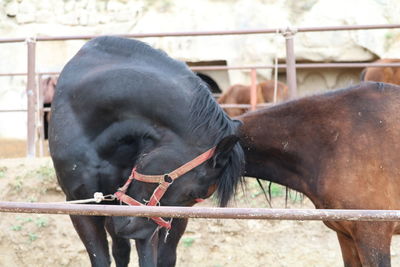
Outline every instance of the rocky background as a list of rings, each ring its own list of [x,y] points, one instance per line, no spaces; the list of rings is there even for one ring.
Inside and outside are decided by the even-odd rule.
[[[194,1],[180,0],[63,0],[2,0],[0,4],[0,38],[48,36],[166,32],[249,29],[322,26],[380,24],[400,23],[400,4],[398,0],[260,0],[198,0]],[[181,60],[195,62],[223,60],[229,65],[272,64],[276,55],[281,63],[285,61],[285,45],[283,36],[275,34],[259,35],[162,38],[147,38],[143,40]],[[390,30],[349,31],[298,33],[295,37],[295,50],[297,62],[330,62],[369,61],[385,57],[400,57],[400,29]],[[312,92],[345,86],[358,82],[359,70],[298,70],[299,91],[301,95]],[[85,41],[59,41],[55,42],[38,42],[37,47],[37,71],[59,71],[82,45]],[[26,109],[25,77],[0,77],[0,109]],[[0,43],[0,73],[19,72],[26,72],[26,43]],[[10,137],[25,138],[26,113],[0,113],[0,137]],[[236,83],[249,83],[248,71],[226,71],[221,87],[225,90],[228,85]],[[258,70],[259,80],[271,78],[271,70]],[[280,78],[285,79],[283,72]]]

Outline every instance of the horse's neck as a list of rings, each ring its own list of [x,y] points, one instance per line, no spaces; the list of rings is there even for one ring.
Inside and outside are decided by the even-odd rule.
[[[273,121],[261,121],[257,123],[263,127],[247,125],[246,118],[240,132],[241,144],[244,150],[246,163],[245,170],[245,176],[257,178],[277,183],[288,187],[305,194],[310,197],[316,189],[316,180],[317,174],[314,172],[319,168],[316,168],[317,163],[313,157],[318,154],[308,150],[306,144],[300,143],[301,138],[297,138],[294,133],[287,132],[287,129],[279,128],[279,124],[271,123]]]
[[[278,158],[274,158],[275,155],[244,147],[246,163],[245,168],[245,176],[247,176],[269,181],[283,185],[307,195],[311,190],[311,181],[310,177],[305,169],[289,155],[283,155]]]

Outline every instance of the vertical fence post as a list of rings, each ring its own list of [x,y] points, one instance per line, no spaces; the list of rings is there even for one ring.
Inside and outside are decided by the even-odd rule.
[[[297,97],[297,91],[296,70],[296,63],[294,51],[294,36],[297,32],[297,30],[288,27],[288,28],[281,30],[281,34],[285,37],[286,45],[286,72],[287,82],[289,90],[289,95],[290,99]]]
[[[39,157],[43,157],[44,155],[44,141],[45,137],[44,128],[44,109],[43,88],[43,75],[39,73],[38,78],[38,84],[36,92],[37,92],[37,105],[36,109],[38,117],[36,121],[37,123],[38,131],[38,141]]]
[[[36,112],[36,84],[35,80],[36,72],[35,66],[36,48],[36,42],[35,38],[27,38],[27,90],[26,88],[27,96],[27,122],[28,120],[27,127],[27,157],[35,157],[36,155],[35,139],[36,135],[36,122],[35,124],[36,118],[35,114]]]
[[[256,69],[251,69],[251,79],[250,96],[250,101],[251,109],[249,110],[253,111],[256,110],[257,106],[257,76]]]

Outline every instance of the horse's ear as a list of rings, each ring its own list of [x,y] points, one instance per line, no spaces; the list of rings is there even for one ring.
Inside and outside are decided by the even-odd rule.
[[[235,135],[231,135],[226,137],[220,140],[220,141],[217,145],[215,151],[212,162],[213,162],[213,167],[217,168],[222,167],[225,165],[229,158],[230,154],[231,151],[236,144],[239,140],[239,139],[240,138]]]

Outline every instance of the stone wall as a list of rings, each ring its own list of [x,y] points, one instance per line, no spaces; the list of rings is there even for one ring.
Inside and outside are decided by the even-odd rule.
[[[2,38],[21,37],[103,34],[115,34],[215,30],[228,30],[314,26],[324,26],[366,24],[381,24],[400,23],[400,3],[396,0],[268,0],[249,1],[245,0],[134,0],[2,0],[0,4],[0,34]],[[163,38],[147,38],[143,40],[179,59],[193,62],[222,60],[231,65],[271,64],[276,56],[283,63],[285,58],[284,39],[280,34],[260,35]],[[400,57],[400,30],[373,30],[367,31],[298,33],[295,38],[295,49],[297,62],[331,62],[370,61],[383,57]],[[341,87],[357,82],[359,70],[330,70],[298,70],[299,91],[301,95],[332,88]],[[42,71],[59,71],[82,45],[85,41],[59,41],[55,42],[38,42],[37,47],[37,70]],[[24,77],[0,77],[0,109],[11,108],[26,108],[25,81]],[[0,72],[26,72],[26,45],[22,43],[0,44]],[[26,115],[22,113],[0,113],[0,137],[12,137],[25,138],[26,130]],[[250,83],[248,71],[229,71],[218,75],[223,87],[235,83]],[[258,80],[271,78],[271,70],[258,70]],[[285,79],[284,72],[280,76]]]

